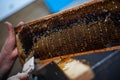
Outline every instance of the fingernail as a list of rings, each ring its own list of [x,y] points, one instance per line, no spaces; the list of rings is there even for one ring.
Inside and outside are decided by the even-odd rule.
[[[20,21],[20,23],[25,23],[22,21]]]
[[[7,22],[3,22],[6,24],[12,26],[12,24],[10,22],[6,21]]]
[[[19,26],[25,23],[22,21],[18,23],[20,24],[16,25]]]
[[[9,32],[11,28],[9,28],[13,25],[9,22],[8,21],[4,22],[7,26],[8,30]]]

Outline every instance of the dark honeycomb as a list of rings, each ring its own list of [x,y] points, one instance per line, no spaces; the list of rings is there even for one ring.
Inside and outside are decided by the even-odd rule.
[[[113,44],[120,44],[120,1],[118,0],[105,0],[95,4],[86,6],[82,8],[73,9],[72,11],[69,11],[62,14],[62,13],[49,19],[44,19],[40,22],[37,22],[29,25],[22,25],[24,26],[20,32],[19,33],[19,38],[22,44],[22,48],[24,49],[24,52],[27,56],[28,55],[32,52],[35,57],[36,58],[40,58],[38,59],[42,60],[55,57],[57,56],[61,56],[69,54],[73,54],[77,53],[82,52],[93,50],[100,49],[110,46]]]

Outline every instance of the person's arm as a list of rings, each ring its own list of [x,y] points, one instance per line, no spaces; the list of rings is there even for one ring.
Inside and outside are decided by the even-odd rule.
[[[0,53],[0,80],[2,80],[3,76],[4,78],[7,77],[6,75],[10,70],[14,63],[17,57],[18,53],[18,51],[15,45],[15,32],[13,27],[11,23],[7,22],[6,23],[8,30],[9,35],[6,41],[5,42],[5,43]],[[19,25],[23,24],[23,23],[22,21]]]

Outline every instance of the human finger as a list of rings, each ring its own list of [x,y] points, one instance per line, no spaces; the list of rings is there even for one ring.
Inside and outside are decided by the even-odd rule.
[[[28,74],[24,73],[18,73],[17,75],[20,80],[26,80],[28,78]]]
[[[6,40],[1,52],[8,52],[8,53],[14,49],[15,47],[15,35],[14,28],[13,28],[11,23],[7,22],[4,23],[7,25],[9,35],[7,39],[8,40]]]
[[[19,49],[15,48],[12,53],[11,55],[11,59],[15,59],[18,55],[18,50]]]
[[[19,22],[17,26],[23,25],[25,23],[22,21],[20,22]]]

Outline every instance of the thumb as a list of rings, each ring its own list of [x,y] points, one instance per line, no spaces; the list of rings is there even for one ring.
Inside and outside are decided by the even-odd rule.
[[[5,53],[9,54],[7,53],[12,53],[10,52],[14,49],[15,45],[15,35],[14,28],[13,28],[11,23],[7,22],[4,23],[7,24],[8,30],[9,35],[8,38],[5,43],[3,47],[1,52]]]
[[[18,74],[11,77],[6,80],[27,80],[28,78],[28,74],[24,73],[18,73]]]
[[[18,55],[18,51],[16,47],[12,52],[11,57],[11,59],[15,59]]]
[[[28,74],[24,73],[18,73],[17,75],[18,79],[22,80],[26,80],[28,78]]]

